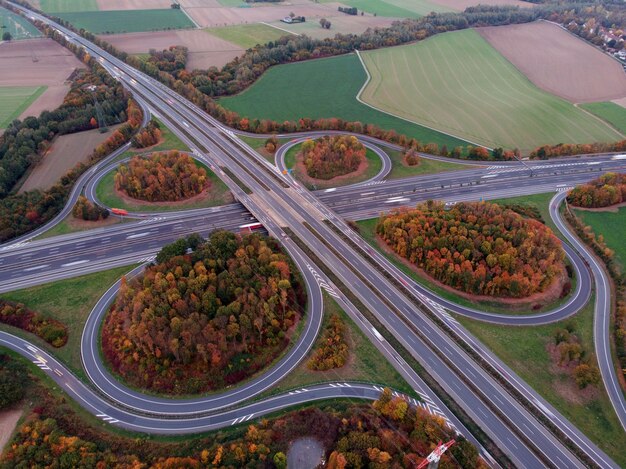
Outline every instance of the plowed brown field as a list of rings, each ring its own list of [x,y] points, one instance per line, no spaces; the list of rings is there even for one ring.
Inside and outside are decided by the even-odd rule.
[[[477,30],[488,42],[511,62],[537,86],[549,92],[575,103],[613,100],[626,96],[626,74],[619,63],[597,49],[554,24],[545,21],[526,24],[481,28]]]

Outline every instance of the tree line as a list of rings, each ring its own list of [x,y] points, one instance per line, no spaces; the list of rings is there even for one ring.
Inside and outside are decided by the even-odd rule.
[[[180,201],[199,194],[209,186],[206,170],[196,165],[195,160],[187,154],[174,150],[166,152],[156,152],[146,157],[138,155],[132,157],[130,161],[119,166],[114,177],[115,188],[133,198],[152,202],[163,201]]]
[[[288,345],[293,328],[303,314],[306,301],[303,285],[296,268],[274,239],[256,233],[241,237],[229,232],[221,231],[213,233],[191,253],[167,258],[164,262],[146,268],[141,279],[123,281],[115,302],[103,325],[102,348],[108,362],[114,370],[135,386],[168,393],[194,393],[208,391],[238,382],[267,365]]]
[[[596,179],[584,184],[578,185],[568,193],[567,202],[573,206],[587,208],[599,208],[619,204],[626,202],[626,174],[614,173],[610,172],[603,175]]]
[[[287,469],[286,454],[292,441],[306,437],[317,439],[324,449],[324,459],[328,468],[381,468],[416,467],[432,450],[438,442],[453,438],[457,441],[442,457],[440,467],[482,469],[486,467],[474,446],[445,425],[442,419],[429,414],[421,408],[408,407],[403,399],[392,396],[390,390],[385,390],[379,400],[372,405],[351,403],[340,409],[330,406],[300,409],[277,417],[255,420],[244,428],[229,432],[214,432],[210,435],[183,439],[174,443],[160,442],[150,438],[131,438],[102,430],[85,422],[60,398],[45,391],[44,386],[29,386],[29,398],[35,400],[35,406],[21,423],[0,459],[0,468],[47,467],[178,469],[218,468],[248,468]],[[0,377],[5,368],[12,370],[12,360],[6,364],[0,354]]]
[[[327,180],[356,171],[365,160],[366,156],[366,148],[356,137],[344,135],[335,135],[331,136],[326,136],[313,140],[309,139],[302,143],[301,149],[298,156],[301,158],[306,169],[307,175],[313,178]]]
[[[6,324],[10,325],[34,334],[55,347],[61,347],[66,344],[68,338],[67,327],[60,322],[52,318],[47,317],[37,312],[27,309],[24,304],[11,302],[4,300],[0,300],[0,322]]]
[[[564,272],[563,264],[564,254],[560,242],[550,229],[536,220],[524,218],[511,210],[504,210],[496,204],[486,203],[460,203],[448,210],[442,203],[430,201],[413,209],[404,209],[381,217],[376,227],[376,232],[393,251],[442,283],[466,293],[502,297],[523,298],[545,290],[557,276]]]

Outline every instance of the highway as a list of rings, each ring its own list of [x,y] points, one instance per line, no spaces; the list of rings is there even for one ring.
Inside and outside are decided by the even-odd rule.
[[[171,91],[154,82],[80,38],[74,36],[73,41],[81,42],[130,88],[144,99],[154,111],[171,119],[174,132],[189,140],[193,149],[224,179],[240,202],[278,239],[296,260],[299,256],[313,266],[290,237],[291,233],[314,251],[322,264],[330,269],[343,285],[349,285],[355,295],[388,330],[395,335],[422,365],[509,456],[515,464],[524,467],[541,467],[548,464],[558,467],[581,467],[582,463],[541,423],[513,398],[509,392],[432,320],[428,312],[446,321],[437,306],[405,292],[380,271],[388,273],[391,279],[398,279],[400,274],[392,265],[374,265],[378,261],[366,255],[358,245],[362,241],[335,213],[296,182],[282,175],[248,147],[232,138],[217,122]],[[614,463],[585,438],[576,434],[576,429],[563,418],[565,433],[585,452],[607,467],[615,467]],[[224,169],[252,191],[249,195]],[[518,379],[509,384],[524,392]],[[66,269],[74,266],[71,261],[60,265]],[[19,245],[8,248],[11,253],[20,249]],[[344,237],[352,240],[358,247],[353,247]],[[480,344],[474,343],[474,347],[481,353]],[[459,191],[467,192],[471,185]],[[427,193],[431,197],[436,191]]]

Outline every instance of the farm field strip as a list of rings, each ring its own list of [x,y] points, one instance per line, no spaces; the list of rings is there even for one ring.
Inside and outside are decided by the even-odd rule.
[[[247,24],[245,25],[236,25],[223,27],[209,28],[205,30],[211,35],[230,42],[247,49],[253,47],[258,44],[264,44],[278,39],[283,36],[289,36],[293,34],[287,31],[282,31],[270,26],[262,24]]]
[[[59,13],[60,17],[78,28],[83,28],[95,34],[107,34],[150,31],[170,29],[182,29],[191,28],[195,26],[186,14],[178,9],[152,9],[150,10],[115,10],[91,12],[77,12]]]
[[[538,89],[473,29],[438,35],[415,44],[365,52],[361,55],[372,78],[361,94],[363,100],[379,109],[489,147],[519,148],[528,151],[542,144],[565,142],[583,143],[597,141],[611,141],[624,137],[611,127],[576,108],[570,103]]]
[[[12,121],[20,116],[47,88],[46,86],[14,87],[0,87],[0,128],[5,128]]]
[[[4,8],[0,7],[0,23],[7,28],[2,30],[3,32],[9,32],[14,40],[24,39],[28,38],[41,37],[41,32],[34,27],[31,23],[24,18]]]
[[[77,12],[82,11],[98,11],[99,9],[98,4],[96,0],[39,0],[41,10],[47,13]]]

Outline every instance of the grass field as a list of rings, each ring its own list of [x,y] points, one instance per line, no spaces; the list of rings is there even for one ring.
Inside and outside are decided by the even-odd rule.
[[[243,1],[245,0],[218,0],[219,4],[225,7],[230,7],[249,6]]]
[[[472,334],[487,346],[522,378],[611,457],[622,467],[626,467],[626,435],[623,431],[604,389],[598,390],[597,395],[587,400],[581,400],[577,395],[575,383],[572,387],[571,378],[563,373],[555,373],[546,346],[552,340],[555,329],[572,324],[584,347],[589,352],[593,352],[593,298],[584,309],[573,317],[567,320],[544,326],[522,327],[499,326],[455,316]]]
[[[22,114],[46,89],[46,86],[38,87],[0,87],[0,128],[6,128],[7,125]]]
[[[39,0],[41,6],[41,10],[47,13],[62,13],[71,12],[94,11],[98,11],[99,8],[96,0]]]
[[[386,152],[389,156],[392,162],[392,169],[387,179],[394,179],[427,174],[432,174],[447,171],[469,169],[473,168],[473,166],[445,162],[423,158],[420,160],[420,164],[416,166],[408,166],[403,163],[403,156],[401,152],[387,149]]]
[[[238,45],[247,49],[253,47],[258,44],[264,44],[278,39],[283,36],[292,36],[291,34],[263,24],[246,24],[242,25],[237,25],[215,28],[210,28],[205,31],[220,38]]]
[[[423,0],[345,0],[340,3],[357,8],[359,12],[363,11],[370,14],[375,14],[378,16],[398,18],[415,18],[426,15],[431,12],[440,12],[453,11],[445,7]]]
[[[323,331],[333,314],[337,314],[348,327],[349,335],[350,358],[344,366],[338,369],[323,371],[312,371],[306,366],[311,353],[287,376],[266,394],[275,394],[292,389],[301,387],[315,383],[326,382],[362,381],[381,384],[411,395],[415,394],[411,388],[395,369],[389,365],[387,361],[380,353],[352,320],[331,297],[324,293],[324,318],[321,331]],[[321,342],[319,335],[313,346],[312,351],[319,347]]]
[[[623,269],[626,265],[626,244],[625,240],[626,226],[626,207],[620,207],[618,212],[604,211],[594,211],[576,210],[576,215],[582,220],[585,225],[591,226],[596,235],[602,235],[608,247],[615,251],[615,259],[619,262]]]
[[[626,134],[626,108],[612,102],[599,102],[595,103],[580,104],[579,106],[588,111],[596,115],[610,124],[622,133]]]
[[[79,28],[83,28],[95,34],[107,34],[131,32],[141,32],[158,30],[194,28],[194,25],[180,9],[152,9],[150,10],[129,10],[86,12],[68,12],[57,15]]]
[[[363,100],[383,110],[416,122],[491,147],[519,148],[526,152],[542,144],[554,144],[562,142],[578,143],[616,140],[623,137],[615,130],[564,100],[540,90],[535,86],[473,29],[437,35],[414,44],[365,52],[362,56],[372,78],[362,95]]]
[[[350,121],[358,121],[377,125],[385,129],[391,129],[424,142],[433,142],[441,145],[445,144],[450,148],[467,145],[467,142],[443,134],[389,115],[371,108],[357,101],[356,95],[366,80],[366,74],[357,56],[353,54],[272,67],[252,86],[238,95],[220,99],[220,103],[226,107],[251,118],[272,119],[277,121],[296,120],[302,117],[319,118],[328,118],[335,117]]]
[[[18,333],[23,337],[49,351],[69,366],[72,370],[82,376],[82,366],[80,352],[80,341],[85,322],[94,305],[110,286],[120,277],[131,270],[134,266],[127,266],[114,269],[33,287],[0,295],[2,299],[23,303],[31,309],[59,320],[68,327],[68,342],[64,347],[57,349],[53,348],[35,336],[24,332]],[[0,328],[17,334],[16,329],[0,324]]]
[[[1,29],[2,33],[9,32],[14,40],[36,37],[41,37],[41,32],[36,28],[31,23],[21,16],[14,13],[4,8],[0,7],[0,24],[6,28]]]

